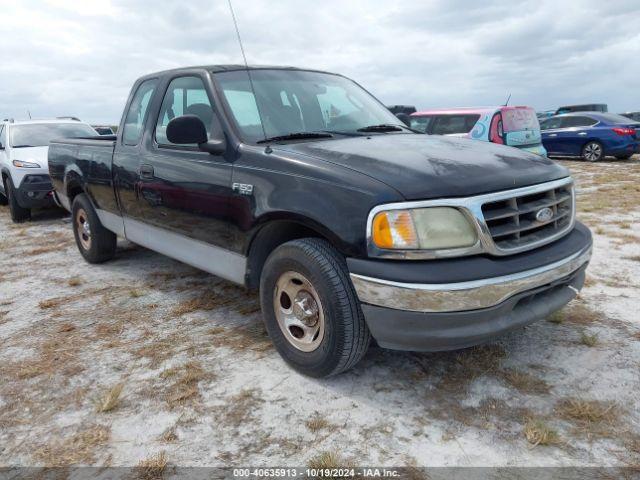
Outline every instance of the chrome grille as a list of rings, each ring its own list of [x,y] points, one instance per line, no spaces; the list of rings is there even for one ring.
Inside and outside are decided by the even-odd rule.
[[[482,211],[487,228],[497,249],[505,253],[514,250],[520,250],[534,244],[539,244],[560,236],[572,227],[574,214],[574,203],[573,184],[569,183],[558,187],[538,191],[528,194],[487,202],[482,205]],[[541,209],[549,207],[553,213],[550,219],[540,220],[536,219],[536,215]]]

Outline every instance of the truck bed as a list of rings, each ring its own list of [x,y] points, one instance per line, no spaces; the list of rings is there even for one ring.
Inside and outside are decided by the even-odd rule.
[[[68,211],[72,208],[66,197],[72,188],[82,188],[89,196],[96,207],[114,213],[118,212],[113,186],[112,162],[116,139],[115,135],[111,136],[100,136],[55,140],[50,143],[48,157],[49,171],[58,200]]]

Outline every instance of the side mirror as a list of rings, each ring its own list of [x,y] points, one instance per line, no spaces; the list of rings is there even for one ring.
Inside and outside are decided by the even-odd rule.
[[[410,116],[405,113],[398,113],[397,112],[396,117],[403,122],[406,126],[410,127],[411,125]]]
[[[4,145],[0,142],[0,150],[4,150],[5,149]]]
[[[174,118],[168,124],[166,130],[167,139],[172,143],[180,145],[197,144],[200,149],[215,155],[219,155],[225,152],[226,146],[224,140],[209,140],[205,126],[201,119],[195,115],[188,114]]]

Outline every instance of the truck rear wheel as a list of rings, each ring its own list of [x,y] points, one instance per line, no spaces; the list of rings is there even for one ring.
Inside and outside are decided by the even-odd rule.
[[[355,291],[349,277],[344,258],[325,240],[312,238],[289,241],[274,250],[268,258],[262,271],[260,286],[261,305],[267,330],[277,350],[286,362],[299,372],[314,377],[326,377],[348,370],[361,360],[368,348],[371,338]]]
[[[117,236],[102,225],[91,203],[85,194],[79,194],[74,198],[72,206],[72,220],[75,239],[80,252],[87,262],[92,263],[102,263],[113,258],[115,254],[117,242]]]
[[[23,207],[19,205],[13,185],[11,178],[6,178],[5,183],[5,190],[7,193],[7,198],[9,206],[11,219],[15,223],[20,223],[25,221],[31,218],[31,210]]]

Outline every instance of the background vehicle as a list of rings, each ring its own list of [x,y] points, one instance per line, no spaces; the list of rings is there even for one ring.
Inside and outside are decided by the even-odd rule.
[[[635,153],[640,153],[640,124],[620,115],[607,113],[593,112],[580,112],[555,116],[541,122],[542,134],[542,141],[549,155],[581,157],[588,161],[598,161],[608,155],[621,159],[628,159]]]
[[[32,208],[53,206],[52,187],[48,174],[47,155],[49,143],[54,138],[93,136],[97,133],[88,125],[81,122],[57,119],[58,120],[6,121],[0,124],[0,171],[2,178],[0,185],[0,202],[9,204],[11,216],[14,222],[20,222],[30,218]]]
[[[640,112],[625,112],[627,113],[623,113],[619,114],[630,119],[637,122],[640,122]]]
[[[392,105],[387,107],[391,113],[395,114],[393,115],[402,114],[410,115],[413,113],[417,111],[415,106],[409,105]]]
[[[108,126],[98,125],[92,125],[92,129],[93,127],[99,135],[114,135],[114,131],[113,131],[112,127]]]
[[[536,113],[532,108],[523,106],[500,106],[498,107],[464,108],[424,111],[415,113],[410,116],[411,127],[424,133],[464,137],[516,147],[545,157],[546,152],[541,142],[540,129]]]
[[[583,104],[581,105],[572,105],[560,107],[555,111],[555,115],[576,112],[600,112],[604,113],[608,112],[608,104]]]
[[[541,121],[547,118],[551,117],[555,115],[555,110],[549,110],[545,111],[540,111],[536,112],[536,115],[539,121]]]
[[[115,255],[117,235],[249,288],[259,288],[263,317],[268,333],[282,358],[300,372],[319,377],[336,374],[355,365],[365,355],[372,335],[382,347],[409,350],[449,350],[474,345],[544,317],[569,302],[582,287],[591,249],[590,231],[575,220],[573,182],[566,169],[544,157],[490,143],[414,133],[356,83],[340,75],[286,67],[250,68],[229,65],[178,69],[145,76],[134,84],[116,137],[53,141],[49,153],[50,172],[59,202],[72,211],[73,230],[80,253],[90,263],[105,262]]]

